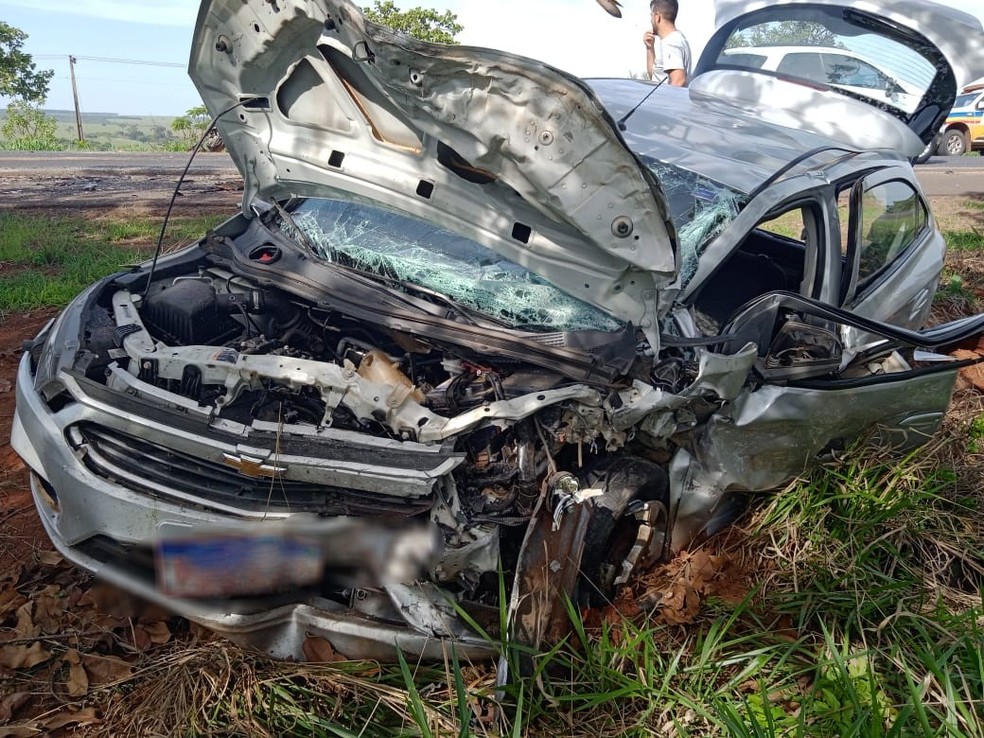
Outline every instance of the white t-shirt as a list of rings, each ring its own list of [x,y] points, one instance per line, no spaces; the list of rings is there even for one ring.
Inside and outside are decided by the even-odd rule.
[[[680,31],[676,30],[660,40],[661,62],[660,66],[664,74],[668,73],[668,70],[681,69],[686,72],[686,82],[689,83],[691,72],[691,54],[689,45],[685,37]]]

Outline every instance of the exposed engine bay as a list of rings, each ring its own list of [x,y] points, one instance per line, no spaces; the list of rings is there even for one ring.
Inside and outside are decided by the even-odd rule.
[[[356,320],[324,304],[231,271],[236,255],[246,253],[262,266],[265,253],[286,260],[291,255],[268,243],[258,251],[248,230],[240,244],[226,237],[204,241],[191,270],[187,251],[178,266],[161,267],[148,289],[138,273],[118,279],[90,304],[85,345],[80,355],[87,376],[133,398],[206,419],[213,430],[234,434],[253,450],[252,470],[228,452],[219,460],[273,488],[266,510],[279,516],[292,512],[428,521],[441,533],[429,577],[475,606],[496,606],[500,565],[508,577],[516,573],[534,514],[540,512],[554,533],[590,499],[591,522],[578,521],[578,542],[564,542],[562,554],[584,575],[565,589],[586,601],[603,601],[639,567],[661,559],[668,545],[668,488],[665,467],[673,444],[634,440],[646,396],[693,381],[700,367],[679,352],[644,383],[625,375],[607,384],[598,380],[607,369],[587,350],[557,349],[561,367],[574,356],[598,367],[588,383],[549,369],[549,343],[534,363],[485,352],[475,345],[450,343],[442,326],[438,339]],[[108,439],[90,428],[77,435],[94,468],[101,466],[96,451],[107,455]],[[621,337],[619,363],[645,378],[650,356],[635,364],[635,345]],[[341,440],[349,442],[349,453],[363,453],[358,473],[332,456]],[[700,401],[685,413],[688,422],[713,410],[717,403]],[[291,495],[291,485],[303,481],[325,493]],[[401,451],[403,474],[381,457]],[[649,458],[618,454],[633,445]],[[342,587],[335,595],[351,597],[350,588]],[[368,435],[376,445],[357,447]]]
[[[441,297],[355,270],[312,260],[276,227],[256,219],[210,236],[149,272],[144,268],[109,280],[88,301],[83,342],[74,367],[88,379],[157,412],[196,421],[208,444],[81,422],[67,433],[87,468],[106,479],[121,479],[163,495],[282,520],[295,515],[426,526],[433,534],[416,574],[398,581],[367,580],[333,568],[300,581],[285,574],[284,587],[312,590],[347,607],[440,636],[460,636],[463,626],[448,607],[448,594],[488,625],[497,622],[501,576],[513,578],[509,613],[518,637],[534,644],[561,634],[564,596],[586,603],[604,602],[634,573],[731,520],[739,509],[737,492],[779,484],[801,467],[796,448],[779,464],[773,428],[757,435],[753,424],[741,431],[743,412],[755,419],[788,400],[790,390],[774,398],[768,392],[793,381],[856,381],[911,369],[912,351],[875,341],[870,351],[845,351],[833,323],[767,302],[719,340],[701,337],[686,309],[668,316],[659,355],[631,325],[612,331],[515,330],[484,320]],[[841,413],[823,421],[840,433],[846,425],[867,426],[871,415],[861,413],[855,422]],[[359,528],[336,533],[337,540],[359,541]],[[830,442],[810,426],[818,452]],[[748,450],[740,464],[732,457],[735,448]],[[386,558],[367,548],[365,558]]]

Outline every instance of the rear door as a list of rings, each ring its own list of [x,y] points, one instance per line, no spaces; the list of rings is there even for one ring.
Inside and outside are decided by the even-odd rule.
[[[862,5],[841,0],[783,0],[763,6],[758,0],[716,0],[717,28],[698,62],[691,85],[691,95],[723,99],[786,126],[823,134],[853,148],[893,150],[909,158],[918,155],[943,123],[961,85],[984,73],[984,29],[974,16],[924,0],[873,0]],[[770,69],[757,62],[764,50],[780,46],[787,54],[818,55],[825,60],[822,75],[797,72],[794,66]],[[859,75],[862,67],[871,74]]]

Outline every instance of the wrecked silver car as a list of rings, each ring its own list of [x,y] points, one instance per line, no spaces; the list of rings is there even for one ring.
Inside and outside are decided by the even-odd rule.
[[[775,488],[864,434],[899,447],[922,443],[939,426],[960,364],[945,352],[984,331],[984,316],[923,330],[942,266],[944,243],[909,164],[939,127],[964,79],[984,73],[978,21],[928,2],[893,2],[883,15],[826,2],[774,4],[747,13],[737,2],[719,4],[718,28],[687,90],[632,80],[580,80],[532,61],[492,50],[428,45],[372,25],[348,0],[205,0],[195,32],[190,70],[246,183],[242,212],[178,253],[106,278],[83,293],[33,342],[20,367],[12,444],[29,466],[37,508],[56,547],[69,561],[227,635],[281,656],[302,658],[305,638],[325,638],[345,656],[393,659],[395,649],[437,658],[451,640],[463,654],[488,655],[501,634],[534,646],[563,634],[566,602],[601,603],[636,572],[732,521],[748,492]],[[762,45],[762,34],[822,28],[817,44],[877,53],[923,95],[914,109],[898,110],[881,90],[866,95],[744,65],[733,47]],[[496,634],[504,610],[510,633]]]

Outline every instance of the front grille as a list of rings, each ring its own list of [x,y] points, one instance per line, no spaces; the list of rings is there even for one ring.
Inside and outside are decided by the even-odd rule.
[[[286,479],[252,478],[222,464],[191,456],[119,431],[90,423],[82,423],[69,428],[68,437],[89,471],[103,479],[128,488],[135,488],[156,497],[170,496],[216,503],[251,512],[311,512],[324,515],[383,516],[409,516],[429,511],[432,501],[429,497],[407,500],[361,491]]]
[[[85,540],[74,547],[84,554],[104,564],[112,564],[117,568],[129,575],[149,583],[153,583],[155,579],[155,570],[153,548],[120,542],[107,536],[99,535]]]

